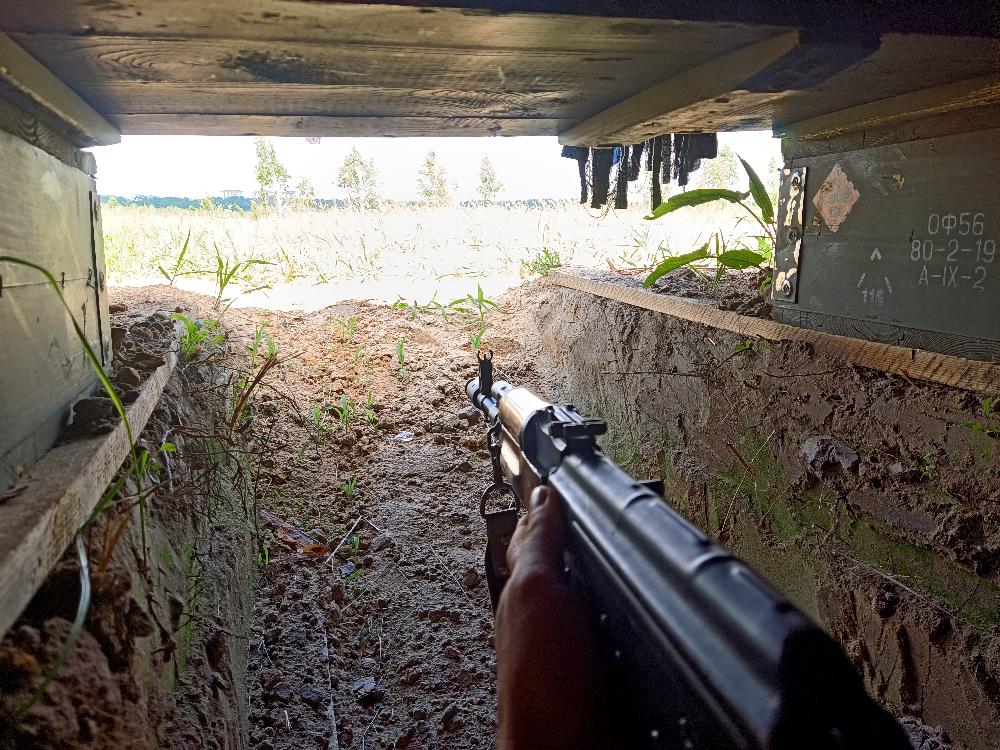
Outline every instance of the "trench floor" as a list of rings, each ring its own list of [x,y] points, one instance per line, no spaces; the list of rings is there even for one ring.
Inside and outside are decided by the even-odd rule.
[[[478,496],[487,482],[489,466],[482,423],[463,393],[466,380],[475,375],[476,359],[468,338],[481,327],[477,316],[447,319],[362,303],[351,303],[309,314],[231,310],[225,324],[246,341],[264,318],[282,361],[255,396],[255,430],[265,446],[256,480],[262,548],[249,656],[251,743],[254,748],[490,748],[495,728],[493,622],[482,567],[485,533],[478,514]]]

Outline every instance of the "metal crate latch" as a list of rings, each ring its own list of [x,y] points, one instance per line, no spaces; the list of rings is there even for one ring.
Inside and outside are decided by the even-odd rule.
[[[792,169],[783,168],[779,192],[776,235],[773,294],[775,300],[790,303],[796,303],[798,294],[798,276],[803,234],[803,209],[807,167],[800,167]]]

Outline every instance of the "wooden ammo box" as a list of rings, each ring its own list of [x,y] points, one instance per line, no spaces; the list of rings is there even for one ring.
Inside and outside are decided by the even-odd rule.
[[[1000,363],[1000,260],[996,248],[1000,235],[1000,130],[986,128],[853,149],[842,140],[815,141],[787,139],[778,210],[778,249],[775,260],[774,315],[779,321],[832,333]],[[922,135],[921,127],[905,129],[907,136]]]

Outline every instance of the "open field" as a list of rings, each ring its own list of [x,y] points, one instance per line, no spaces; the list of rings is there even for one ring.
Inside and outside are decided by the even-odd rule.
[[[125,285],[164,283],[163,268],[180,288],[211,294],[218,291],[215,275],[220,259],[231,266],[252,259],[266,262],[241,268],[225,291],[224,297],[240,296],[236,306],[315,309],[342,299],[369,299],[392,302],[400,297],[426,304],[435,295],[444,302],[476,292],[477,283],[490,295],[496,295],[552,263],[634,269],[648,267],[664,255],[685,253],[707,240],[709,234],[719,228],[730,238],[753,230],[730,205],[707,204],[658,221],[644,221],[644,207],[599,214],[573,202],[546,208],[489,206],[440,208],[397,206],[378,211],[288,209],[283,213],[239,213],[222,210],[192,210],[105,206],[103,210],[106,260],[111,283]],[[177,261],[190,231],[187,250],[179,267]]]

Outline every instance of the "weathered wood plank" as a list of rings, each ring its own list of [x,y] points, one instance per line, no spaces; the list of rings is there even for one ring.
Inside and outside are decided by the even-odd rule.
[[[823,140],[782,138],[781,145],[784,160],[788,161],[881,146],[899,144],[937,137],[993,129],[1000,120],[1000,105],[987,105],[979,107],[945,112],[914,120],[906,119],[891,122],[885,125],[867,127],[861,130],[853,130],[838,136]]]
[[[52,156],[5,132],[0,132],[0,254],[24,258],[45,267],[59,279],[86,281],[92,273],[92,259],[89,198],[90,176],[69,167]],[[38,272],[21,266],[0,263],[4,292],[20,284],[35,284],[43,280]]]
[[[356,43],[429,47],[528,50],[566,50],[598,55],[616,52],[663,52],[666,48],[690,65],[689,58],[715,54],[763,39],[788,26],[780,19],[771,25],[685,20],[649,18],[633,19],[631,9],[622,10],[623,18],[560,14],[575,7],[562,1],[550,8],[551,13],[516,13],[364,3],[310,3],[281,0],[259,0],[251,5],[239,0],[158,0],[154,3],[137,0],[117,0],[108,3],[73,0],[5,0],[3,26],[6,32],[67,34],[72,36],[109,35],[239,39],[294,42],[317,41],[332,45]]]
[[[70,403],[93,389],[97,380],[64,310],[51,287],[45,283],[5,289],[0,297],[0,341],[4,341],[4,354],[0,368],[0,467],[0,493],[14,481],[20,468],[29,466],[54,443],[68,415]],[[93,291],[83,280],[67,282],[63,292],[95,351],[100,348],[99,316]],[[0,264],[0,273],[7,268],[6,264]]]
[[[48,121],[67,136],[70,141],[79,146],[106,145],[119,142],[120,138],[115,128],[93,109],[71,89],[4,33],[0,32],[0,94],[26,111]]]
[[[978,392],[994,393],[1000,390],[1000,366],[926,351],[845,337],[792,326],[766,319],[751,317],[698,304],[621,283],[611,283],[563,270],[550,272],[548,279],[558,285],[712,327],[732,332],[745,337],[757,337],[777,341],[796,341],[808,343],[817,353],[861,366]]]
[[[679,126],[698,122],[698,116],[705,115],[708,125],[718,122],[752,121],[768,127],[776,123],[799,121],[870,102],[918,90],[997,73],[996,61],[1000,59],[1000,41],[993,39],[961,38],[944,38],[916,35],[888,35],[882,38],[880,48],[869,56],[819,84],[803,90],[782,90],[770,95],[763,93],[739,95],[713,113],[699,111],[695,108],[686,113],[674,113]]]
[[[56,130],[36,117],[24,112],[8,102],[0,99],[0,129],[17,137],[55,157],[64,163],[89,175],[96,175],[96,163],[92,154],[81,150],[72,144]]]
[[[65,417],[69,402],[96,385],[97,378],[85,360],[83,350],[56,294],[38,271],[11,263],[0,263],[0,340],[5,344],[0,370],[0,487],[5,487],[14,477],[18,467],[31,463],[52,444]],[[95,351],[101,350],[101,316],[108,313],[99,309],[91,214],[92,178],[11,134],[0,133],[0,254],[26,259],[50,270],[63,286],[63,292]]]
[[[237,115],[164,114],[160,115],[133,114],[117,116],[116,121],[124,134],[289,136],[294,137],[320,136],[331,137],[340,136],[427,137],[454,136],[524,136],[555,135],[561,122],[553,119],[533,119],[410,117],[365,117]]]
[[[100,341],[100,347],[94,351],[100,355],[103,366],[109,366],[113,356],[109,305],[107,299],[107,276],[104,249],[104,238],[101,211],[100,195],[97,188],[96,180],[92,179],[89,197],[91,209],[91,237],[93,265],[95,271],[94,296],[98,318],[98,330]]]
[[[573,91],[622,97],[623,91],[639,89],[716,55],[717,48],[695,47],[682,37],[663,40],[673,49],[686,54],[683,58],[658,51],[618,51],[612,54],[554,49],[489,49],[462,46],[443,48],[417,45],[381,45],[304,41],[286,42],[237,39],[190,39],[159,37],[75,36],[44,34],[13,34],[14,39],[39,59],[45,59],[52,72],[89,90],[104,82],[127,81],[222,84],[282,83],[398,89],[419,89],[532,94]]]
[[[886,35],[877,51],[823,80],[805,85],[795,79],[793,66],[770,81],[740,82],[728,93],[668,109],[663,107],[657,122],[662,132],[703,132],[770,127],[777,123],[795,122],[917,90],[996,74],[996,60],[1000,59],[1000,40],[972,38],[954,39],[914,35]],[[639,140],[644,131],[638,127],[635,133],[606,134],[607,142]],[[566,143],[572,131],[562,137]],[[594,140],[601,140],[599,135],[591,134]]]
[[[113,119],[132,114],[160,115],[187,112],[203,115],[289,115],[294,116],[460,118],[572,119],[587,111],[587,101],[570,101],[565,95],[554,92],[525,93],[460,91],[441,89],[392,89],[368,86],[336,86],[283,83],[216,84],[109,82],[95,85],[91,95],[92,100]]]
[[[130,446],[124,424],[120,422],[109,434],[73,442],[53,449],[0,501],[0,637],[14,623],[89,515],[129,454]],[[127,410],[133,435],[138,436],[149,419],[176,364],[176,355],[169,353],[165,364],[156,370],[142,386],[139,397]]]
[[[953,111],[1000,103],[1000,74],[992,74],[973,79],[961,81],[903,94],[793,123],[775,125],[774,134],[801,140],[828,140],[851,132],[872,128],[883,128],[910,120],[920,119]]]
[[[733,90],[795,49],[799,43],[799,31],[790,31],[745,47],[686,71],[659,83],[591,117],[560,134],[559,139],[562,144],[595,146],[617,143],[634,143],[671,130],[666,123],[669,113],[729,95]]]

